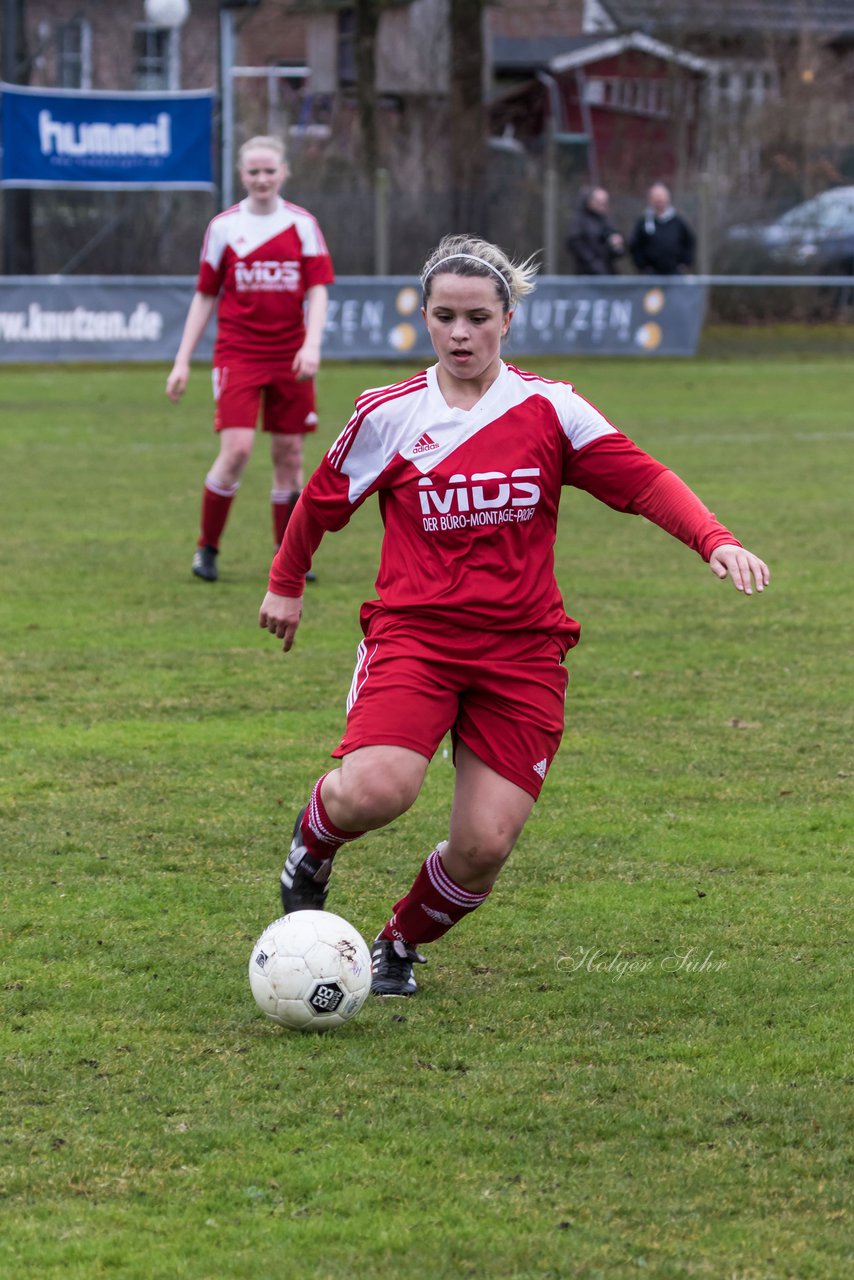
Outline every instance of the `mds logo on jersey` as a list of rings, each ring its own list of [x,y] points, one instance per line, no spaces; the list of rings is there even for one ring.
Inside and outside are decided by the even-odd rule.
[[[535,482],[540,474],[540,468],[516,468],[509,475],[499,471],[478,472],[469,476],[453,474],[442,491],[430,477],[419,479],[419,500],[425,528],[428,532],[510,522],[525,522],[532,517],[541,493],[540,486]]]
[[[301,288],[301,276],[299,263],[295,261],[271,261],[237,262],[235,266],[235,283],[238,291],[282,291],[295,292]]]

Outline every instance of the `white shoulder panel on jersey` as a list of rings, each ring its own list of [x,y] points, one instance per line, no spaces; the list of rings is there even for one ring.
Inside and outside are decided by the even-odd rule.
[[[357,426],[352,419],[344,434],[352,427],[353,431],[352,441],[340,468],[341,473],[348,478],[348,498],[351,503],[356,503],[388,465],[395,452],[389,441],[381,436],[374,421],[370,417],[363,419]]]
[[[513,370],[532,394],[543,396],[553,404],[562,428],[575,451],[603,436],[617,433],[617,429],[591,404],[578,394],[570,383],[559,382],[529,374],[523,374]]]
[[[219,214],[208,224],[202,246],[200,258],[215,270],[219,268],[223,254],[229,242],[229,228],[233,225],[235,216],[239,211],[239,204]]]
[[[285,207],[290,213],[301,242],[304,257],[328,255],[328,249],[319,225],[316,219],[310,212],[299,206],[285,202]]]
[[[356,410],[346,427],[328,452],[328,460],[333,467],[349,479],[348,497],[351,503],[357,502],[409,440],[421,420],[425,418],[426,379],[423,373],[401,383],[365,392],[357,401]]]

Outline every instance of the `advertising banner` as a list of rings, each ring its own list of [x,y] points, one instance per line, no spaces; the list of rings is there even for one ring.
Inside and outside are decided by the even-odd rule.
[[[195,280],[127,277],[103,278],[83,277],[45,278],[11,277],[0,280],[0,362],[144,361],[169,360],[175,356]],[[198,348],[199,359],[211,358],[213,323]]]
[[[515,354],[693,355],[697,349],[706,307],[706,287],[688,277],[617,277],[607,278],[539,277],[535,290],[517,308],[503,349],[511,360]],[[421,296],[418,280],[410,278],[352,278],[341,280],[330,292],[331,302],[324,345],[326,355],[431,357],[433,351],[420,314]]]
[[[541,277],[534,292],[520,305],[512,321],[507,350],[535,354],[563,354],[647,356],[690,356],[696,354],[706,310],[707,286],[688,276],[664,277],[618,276],[609,278]]]
[[[2,132],[3,152],[0,185],[13,188],[184,189],[209,189],[214,186],[212,171],[212,92],[122,93],[45,90],[2,84]]]
[[[170,361],[178,348],[196,277],[11,277],[0,280],[0,362],[99,361]],[[510,362],[543,355],[689,356],[696,352],[706,304],[706,286],[688,279],[617,278],[606,284],[579,282],[574,278],[544,277],[515,314],[503,351]],[[343,277],[332,286],[323,349],[324,359],[432,361],[433,351],[420,314],[421,294],[416,277]],[[195,354],[198,361],[210,360],[216,324],[212,321]]]

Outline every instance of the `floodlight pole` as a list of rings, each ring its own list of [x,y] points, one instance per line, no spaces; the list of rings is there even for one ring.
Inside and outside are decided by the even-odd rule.
[[[545,274],[552,275],[557,273],[558,247],[558,199],[557,134],[560,124],[559,115],[561,108],[557,82],[552,75],[538,70],[537,79],[545,86],[548,98],[548,114],[544,141],[543,202],[543,269]]]
[[[234,18],[231,9],[220,7],[220,59],[221,133],[221,206],[228,209],[233,203],[234,195],[234,82],[233,71],[235,56]]]
[[[8,84],[17,83],[19,78],[19,45],[23,15],[21,9],[21,0],[3,0],[2,80]],[[3,272],[8,275],[14,274],[17,267],[17,257],[15,239],[15,203],[18,193],[9,188],[4,188],[3,195]]]
[[[7,83],[17,83],[18,77],[18,47],[20,35],[20,0],[3,0],[3,29],[4,35],[2,49],[2,80]]]

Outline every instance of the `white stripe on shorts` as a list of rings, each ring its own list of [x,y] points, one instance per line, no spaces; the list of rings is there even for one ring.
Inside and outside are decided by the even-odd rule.
[[[355,668],[347,698],[346,709],[348,713],[355,704],[361,690],[368,679],[370,663],[379,645],[374,645],[369,655],[366,644],[364,640],[359,643],[357,650],[357,659]]]

